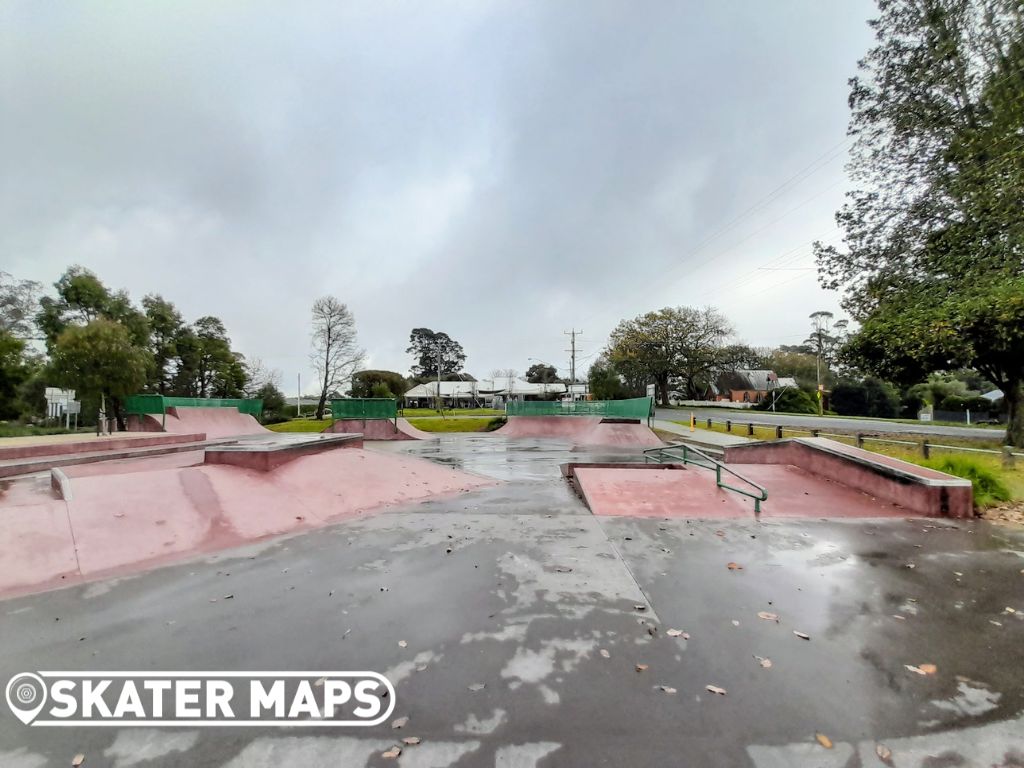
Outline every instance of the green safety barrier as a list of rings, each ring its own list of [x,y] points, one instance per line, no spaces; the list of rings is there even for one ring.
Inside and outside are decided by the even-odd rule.
[[[393,420],[397,419],[397,400],[392,398],[348,398],[348,399],[331,399],[331,410],[333,418],[337,420],[344,419],[359,419],[363,420],[388,419]]]
[[[651,415],[653,402],[651,397],[629,399],[598,401],[589,400],[567,401],[512,401],[506,405],[507,416],[598,416],[615,418],[646,419]]]
[[[234,407],[241,413],[245,413],[258,418],[262,412],[263,403],[261,399],[211,398],[197,398],[173,397],[156,394],[142,394],[125,397],[124,407],[126,414],[165,414],[168,407]]]

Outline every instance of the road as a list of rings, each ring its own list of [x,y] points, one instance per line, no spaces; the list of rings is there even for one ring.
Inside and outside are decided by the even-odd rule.
[[[391,722],[368,728],[31,728],[0,712],[0,765],[9,768],[65,767],[77,753],[86,755],[85,767],[302,768],[404,765],[471,768],[628,766],[642,768],[684,764],[695,768],[877,765],[878,743],[893,753],[890,765],[1017,765],[1024,743],[1024,606],[1020,599],[1022,535],[978,521],[862,520],[697,520],[594,516],[559,475],[558,462],[617,458],[547,441],[458,436],[378,447],[428,458],[504,481],[479,491],[377,511],[323,530],[269,541],[145,573],[0,602],[0,684],[16,672],[44,669],[279,670],[363,669],[383,672],[396,685],[396,718],[409,718],[400,732]],[[422,739],[393,762],[381,757],[401,736]],[[914,665],[935,665],[934,674],[922,674]]]
[[[1001,439],[1004,433],[1000,430],[989,428],[948,426],[922,423],[914,424],[874,419],[857,419],[795,414],[782,414],[750,410],[718,408],[681,408],[675,409],[657,408],[656,418],[670,420],[686,420],[692,411],[699,419],[713,418],[717,420],[731,419],[740,423],[750,422],[788,427],[853,432],[881,432],[914,435]]]

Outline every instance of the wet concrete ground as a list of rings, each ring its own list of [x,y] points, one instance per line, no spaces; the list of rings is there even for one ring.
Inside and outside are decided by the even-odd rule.
[[[429,442],[381,445],[378,450],[409,452],[506,481],[465,495],[398,508],[312,532],[149,573],[0,603],[0,683],[19,671],[46,669],[369,669],[385,673],[397,687],[395,716],[410,719],[400,732],[388,724],[366,729],[29,729],[5,712],[0,718],[0,767],[64,766],[84,752],[87,766],[380,766],[397,764],[380,755],[403,736],[420,737],[396,761],[401,766],[876,766],[879,743],[893,766],[1024,766],[1024,534],[984,524],[928,520],[694,521],[591,516],[559,477],[558,461],[628,458],[539,440],[452,436]],[[937,673],[923,676],[905,668],[934,663]]]

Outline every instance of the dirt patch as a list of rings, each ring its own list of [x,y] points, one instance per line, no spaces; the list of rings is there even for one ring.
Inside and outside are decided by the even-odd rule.
[[[996,506],[990,507],[981,511],[980,516],[984,519],[995,522],[1024,526],[1024,501],[1016,501]]]

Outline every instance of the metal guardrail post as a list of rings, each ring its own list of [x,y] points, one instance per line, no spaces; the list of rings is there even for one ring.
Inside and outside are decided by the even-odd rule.
[[[856,433],[856,448],[863,448],[864,442],[864,437],[863,433]]]
[[[726,426],[726,432],[731,432],[731,427],[732,425],[731,420],[726,420],[725,424]]]
[[[775,428],[775,435],[776,439],[782,439],[783,435],[783,430],[782,426],[777,425]]]
[[[711,418],[707,418],[707,429],[712,429],[712,420]]]
[[[1002,464],[1003,468],[1010,469],[1014,468],[1015,464],[1015,458],[1012,446],[1003,446],[1002,451]]]
[[[811,432],[812,437],[816,438],[819,437],[820,430],[816,429],[812,429]]]
[[[930,458],[930,448],[929,444],[927,440],[923,440],[921,444],[922,457],[926,459]]]

